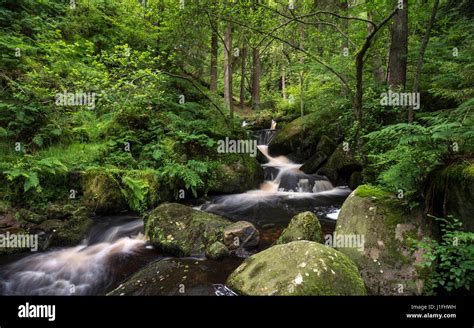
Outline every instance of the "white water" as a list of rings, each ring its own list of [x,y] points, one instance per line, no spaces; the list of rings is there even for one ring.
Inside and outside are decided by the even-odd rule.
[[[98,243],[90,244],[86,240],[79,246],[28,256],[8,266],[5,270],[5,276],[0,280],[4,295],[83,295],[93,293],[98,285],[106,283],[109,271],[108,267],[113,257],[119,255],[131,254],[145,245],[145,237],[140,232],[132,236],[129,235],[144,228],[141,220],[136,220],[125,224],[108,229],[101,237]]]

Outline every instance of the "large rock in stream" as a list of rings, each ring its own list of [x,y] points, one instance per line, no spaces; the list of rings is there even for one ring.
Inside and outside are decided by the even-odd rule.
[[[425,278],[427,273],[417,267],[422,260],[423,251],[419,249],[413,249],[413,241],[420,241],[426,236],[431,237],[431,230],[428,224],[428,220],[418,211],[409,212],[405,210],[400,200],[391,194],[376,187],[368,185],[361,185],[350,195],[344,203],[339,214],[333,243],[343,239],[348,240],[352,239],[347,237],[363,237],[364,243],[362,249],[357,245],[336,245],[340,251],[356,263],[363,278],[368,294],[383,295],[418,295],[422,293]]]
[[[149,213],[144,216],[145,228],[145,232],[152,243],[162,250],[178,256],[200,256],[206,253],[212,257],[221,257],[225,252],[216,250],[222,246],[216,243],[225,244],[230,250],[234,250],[224,237],[232,235],[232,242],[238,237],[239,248],[256,246],[258,243],[258,232],[252,224],[244,221],[234,223],[220,216],[213,214],[193,209],[187,206],[175,203],[166,203],[159,206]]]
[[[233,290],[239,294],[244,295],[313,295],[317,296],[324,295],[365,295],[364,284],[355,264],[343,254],[334,249],[318,243],[309,241],[296,241],[271,247],[246,259],[229,277],[226,284]]]

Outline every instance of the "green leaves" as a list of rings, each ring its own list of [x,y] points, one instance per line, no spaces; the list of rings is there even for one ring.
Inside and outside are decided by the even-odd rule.
[[[441,290],[449,292],[454,291],[462,292],[469,291],[472,283],[474,282],[474,233],[460,230],[462,226],[461,222],[450,216],[447,218],[433,218],[440,223],[442,232],[441,241],[439,242],[430,239],[415,243],[415,247],[418,247],[424,250],[423,261],[420,266],[431,270],[427,287],[429,294],[435,294]]]

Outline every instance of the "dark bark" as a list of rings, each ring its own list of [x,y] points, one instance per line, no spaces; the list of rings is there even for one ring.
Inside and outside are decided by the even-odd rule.
[[[418,94],[419,90],[419,82],[422,70],[424,60],[424,56],[429,40],[431,32],[436,16],[437,11],[439,6],[439,0],[435,0],[433,5],[432,12],[430,18],[428,22],[427,28],[422,40],[420,48],[420,51],[418,59],[417,64],[414,80],[413,92]],[[413,107],[408,107],[408,123],[412,123],[414,114],[413,113]]]
[[[240,108],[244,110],[245,100],[245,76],[246,66],[247,48],[244,40],[244,42],[241,53],[240,52],[241,58],[241,70],[240,89]]]
[[[253,48],[252,51],[252,69],[253,67],[252,74],[252,107],[255,111],[255,109],[259,109],[260,105],[260,79],[261,71],[260,54],[258,48]]]
[[[388,84],[393,87],[404,87],[406,83],[407,60],[408,50],[408,0],[403,0],[403,9],[399,9],[395,15],[393,23],[390,29],[391,37],[388,71]],[[398,1],[394,2],[398,5]]]
[[[224,101],[226,105],[229,109],[230,117],[233,118],[233,93],[232,70],[232,24],[228,21],[224,37],[225,50],[224,53]]]
[[[218,72],[218,66],[217,68],[218,61],[218,37],[217,33],[213,30],[211,37],[211,51],[210,72],[210,84],[209,88],[211,92],[216,92],[217,88]]]

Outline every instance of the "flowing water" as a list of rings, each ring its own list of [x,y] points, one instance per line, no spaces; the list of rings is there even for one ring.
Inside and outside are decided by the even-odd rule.
[[[96,218],[94,226],[85,240],[75,247],[59,248],[35,254],[19,254],[0,257],[0,295],[93,295],[107,293],[134,273],[150,263],[168,256],[148,245],[143,233],[143,222],[134,215],[121,215]],[[303,211],[312,211],[318,215],[324,233],[332,233],[341,204],[351,191],[346,187],[335,187],[323,176],[306,174],[300,170],[301,164],[295,163],[284,156],[271,157],[268,151],[268,146],[275,132],[276,123],[272,123],[272,129],[262,130],[257,134],[258,148],[266,160],[263,166],[265,173],[265,180],[258,189],[239,194],[215,197],[200,206],[200,210],[219,214],[231,220],[247,220],[257,225],[261,233],[261,240],[256,252],[271,246],[293,215]],[[230,273],[241,263],[242,259],[231,258],[221,261],[189,259],[175,259],[184,263],[194,263],[197,268],[188,273],[190,288],[199,294],[222,294],[222,285]],[[177,285],[170,278],[169,282],[163,281],[160,288],[171,293]]]
[[[333,231],[340,206],[350,193],[350,189],[346,187],[334,187],[326,177],[314,174],[306,174],[300,170],[301,164],[295,163],[285,156],[271,156],[268,151],[268,144],[271,140],[275,131],[271,129],[261,130],[257,138],[259,151],[264,155],[266,162],[263,166],[265,174],[265,180],[258,189],[239,194],[219,196],[204,204],[199,209],[225,216],[234,220],[245,220],[255,223],[261,228],[272,226],[283,227],[287,225],[292,216],[303,211],[311,211],[316,213],[321,222],[324,233]]]
[[[145,262],[150,257],[157,258],[144,247],[146,242],[143,233],[143,222],[135,218],[123,217],[117,217],[101,218],[91,231],[88,236],[81,244],[74,247],[58,249],[26,256],[2,267],[0,271],[0,292],[5,295],[82,295],[95,294],[105,289],[114,281],[118,279],[125,273],[134,267],[144,265],[136,262]]]

